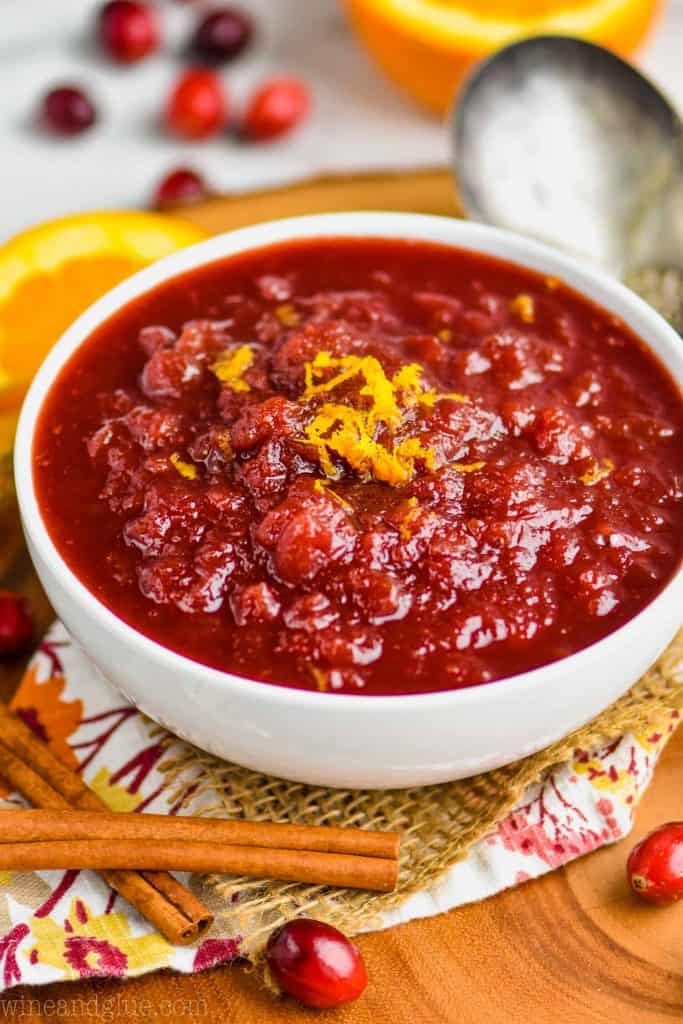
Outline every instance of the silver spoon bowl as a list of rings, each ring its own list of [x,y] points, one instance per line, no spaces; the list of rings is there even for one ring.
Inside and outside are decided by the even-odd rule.
[[[670,319],[683,326],[683,127],[677,113],[653,84],[630,65],[602,47],[572,37],[538,36],[507,46],[479,65],[461,90],[453,115],[454,167],[461,204],[468,217],[536,237],[593,262],[629,283]]]

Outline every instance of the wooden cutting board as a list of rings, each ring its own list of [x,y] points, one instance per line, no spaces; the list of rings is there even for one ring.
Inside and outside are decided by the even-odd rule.
[[[1,1001],[0,1013],[24,1021],[132,1021],[263,1024],[328,1020],[346,1024],[559,1024],[664,1024],[683,1017],[683,903],[665,910],[635,903],[623,881],[627,852],[639,836],[663,821],[683,818],[683,729],[667,747],[652,784],[638,810],[635,833],[624,842],[599,851],[545,877],[481,903],[359,939],[371,980],[363,999],[348,1008],[318,1016],[287,1001],[273,1002],[253,972],[238,966],[220,968],[192,977],[162,973],[124,982],[95,980],[11,990]],[[306,183],[281,191],[207,202],[191,210],[189,218],[214,233],[272,218],[335,210],[386,209],[457,215],[457,202],[449,174],[436,171],[397,176],[377,175]],[[15,519],[0,524],[0,586],[21,587],[30,597],[43,627],[52,616],[32,571]],[[21,664],[0,667],[0,696],[7,698],[19,680]]]

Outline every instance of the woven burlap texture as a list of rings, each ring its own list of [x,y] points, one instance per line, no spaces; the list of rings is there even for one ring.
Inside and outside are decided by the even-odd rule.
[[[374,894],[353,890],[219,876],[193,879],[193,886],[218,914],[231,934],[241,934],[244,954],[258,960],[269,932],[280,923],[302,914],[330,922],[351,935],[380,924],[382,913],[400,905],[412,894],[429,888],[480,839],[491,832],[518,802],[526,789],[555,767],[570,760],[577,749],[587,750],[624,734],[647,731],[683,705],[683,629],[655,665],[628,692],[593,721],[548,748],[503,768],[452,783],[400,790],[339,790],[290,782],[245,769],[185,745],[180,753],[173,745],[162,768],[175,800],[183,801],[197,813],[224,817],[395,830],[402,832],[401,867],[397,890],[390,894]],[[196,810],[202,797],[206,806]]]

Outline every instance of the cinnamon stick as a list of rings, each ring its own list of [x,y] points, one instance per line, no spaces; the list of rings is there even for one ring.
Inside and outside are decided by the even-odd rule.
[[[398,873],[398,861],[394,859],[308,851],[246,846],[223,845],[206,841],[170,843],[166,840],[108,839],[84,839],[0,843],[0,870],[41,870],[59,868],[125,869],[182,870],[204,873],[220,873],[258,878],[270,878],[296,882],[349,887],[386,892],[395,889]]]
[[[64,811],[76,806],[100,812],[109,808],[87,786],[80,777],[61,762],[46,745],[33,734],[30,729],[5,706],[0,703],[0,773],[12,786],[32,803],[41,807]],[[213,915],[190,891],[165,871],[138,871],[103,870],[101,874],[106,883],[130,903],[172,944],[181,945],[192,943],[205,934],[213,922]]]
[[[52,810],[0,810],[0,843],[69,840],[123,839],[140,841],[151,840],[164,840],[168,842],[204,842],[285,850],[343,854],[397,860],[399,853],[400,837],[398,833],[342,828],[211,818],[74,810],[67,815]]]

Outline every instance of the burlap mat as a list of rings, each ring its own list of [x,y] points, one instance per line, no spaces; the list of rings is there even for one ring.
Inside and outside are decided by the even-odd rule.
[[[189,747],[182,755],[171,754],[161,767],[174,792],[173,798],[192,805],[194,813],[260,820],[399,830],[403,836],[399,884],[394,893],[375,895],[352,890],[334,890],[326,887],[215,876],[196,881],[202,895],[225,919],[229,932],[243,935],[242,951],[257,960],[271,928],[301,913],[333,923],[350,935],[376,925],[382,913],[395,908],[413,894],[429,888],[476,842],[492,831],[513,808],[529,785],[539,781],[550,769],[569,760],[577,749],[587,750],[604,741],[652,727],[674,708],[683,708],[683,629],[657,663],[625,695],[589,724],[540,752],[501,769],[451,783],[410,789],[377,791],[328,789],[289,782],[245,769]],[[209,804],[197,810],[197,803],[211,794]]]

